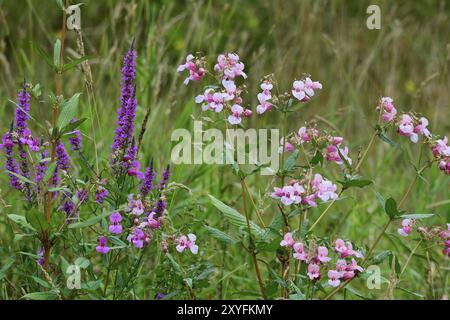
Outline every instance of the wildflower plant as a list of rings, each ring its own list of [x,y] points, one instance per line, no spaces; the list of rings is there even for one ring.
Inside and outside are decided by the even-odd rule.
[[[264,223],[264,206],[258,204],[247,184],[248,179],[262,168],[258,165],[250,171],[239,164],[236,158],[231,167],[241,185],[243,214],[211,195],[211,204],[233,225],[240,228],[243,233],[240,244],[246,249],[252,259],[256,279],[259,285],[261,298],[278,297],[278,288],[281,297],[294,299],[331,298],[351,281],[359,277],[366,278],[365,269],[372,263],[379,263],[388,256],[395,265],[396,257],[392,252],[375,252],[376,247],[391,223],[399,223],[398,235],[406,238],[420,221],[435,215],[411,213],[401,210],[418,176],[435,163],[441,171],[448,174],[449,153],[446,138],[436,139],[429,130],[429,121],[424,117],[413,113],[400,115],[391,98],[381,97],[377,107],[379,118],[366,150],[352,153],[343,137],[313,121],[307,122],[292,133],[287,132],[289,116],[300,108],[305,108],[324,87],[320,82],[307,75],[294,79],[290,88],[284,92],[273,74],[264,77],[259,84],[260,92],[256,93],[257,104],[253,107],[244,101],[247,94],[245,66],[237,54],[228,52],[219,55],[213,69],[209,71],[206,57],[189,54],[185,64],[179,65],[178,72],[190,72],[184,83],[201,82],[208,78],[212,79],[195,98],[195,102],[201,106],[201,111],[218,114],[216,124],[225,124],[222,128],[233,126],[246,127],[244,118],[255,117],[260,118],[272,113],[280,113],[282,121],[280,147],[281,162],[266,190],[270,190],[263,199],[272,198],[273,204],[268,207],[276,209],[269,226]],[[374,182],[361,176],[361,166],[377,137],[386,142],[394,144],[388,133],[392,128],[401,136],[408,138],[414,144],[420,144],[420,155],[416,169],[417,174],[398,204],[392,197],[386,200],[378,193],[378,197],[389,219],[374,242],[370,245],[354,247],[350,240],[342,240],[341,234],[332,238],[317,233],[316,228],[349,188],[366,188]],[[447,231],[435,226],[432,232],[425,227],[419,227],[423,243],[427,237],[444,241],[443,255],[449,255]],[[222,242],[231,243],[237,242],[220,229],[206,226],[211,236]],[[423,163],[422,154],[423,145],[431,150],[433,157]],[[271,263],[258,256],[264,255],[267,259],[267,251],[272,253]],[[267,268],[268,279],[264,279],[261,263]],[[341,179],[334,178],[333,173],[337,169],[341,172]],[[252,221],[251,212],[258,218],[258,222]],[[187,238],[183,238],[183,243],[187,243]]]

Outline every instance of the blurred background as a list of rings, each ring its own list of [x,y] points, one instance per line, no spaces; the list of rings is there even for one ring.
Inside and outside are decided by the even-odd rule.
[[[81,29],[86,54],[92,57],[89,61],[92,71],[95,103],[84,94],[79,115],[90,118],[82,126],[83,135],[93,143],[86,143],[86,151],[93,160],[96,146],[99,163],[108,158],[120,93],[120,66],[122,57],[135,37],[138,56],[137,95],[139,104],[137,123],[141,121],[147,109],[152,108],[140,158],[147,163],[153,156],[161,168],[170,160],[170,136],[174,128],[192,128],[192,117],[200,118],[200,107],[192,100],[202,89],[202,85],[183,86],[184,75],[177,74],[176,69],[189,53],[202,52],[212,66],[218,54],[227,51],[237,52],[246,65],[248,94],[244,96],[244,102],[254,110],[257,104],[258,85],[264,75],[274,73],[281,87],[290,90],[293,80],[306,73],[322,83],[324,88],[308,105],[290,118],[289,130],[296,130],[307,121],[313,120],[345,137],[353,156],[367,144],[376,120],[375,107],[380,96],[391,96],[399,110],[419,112],[429,119],[431,132],[440,135],[450,135],[450,0],[400,1],[355,1],[321,0],[286,1],[85,1],[81,7]],[[54,41],[61,31],[62,14],[54,1],[0,0],[0,131],[5,133],[13,116],[14,106],[8,99],[14,100],[23,79],[42,86],[42,102],[32,104],[32,114],[41,121],[50,119],[49,91],[54,89],[53,73],[38,53],[37,46],[50,54]],[[364,246],[371,243],[385,220],[373,192],[356,190],[335,207],[319,229],[321,234],[341,234]],[[395,149],[380,140],[371,151],[361,172],[375,181],[374,188],[383,195],[400,197],[414,174],[413,162],[418,151],[404,139],[395,137],[404,147]],[[441,224],[450,217],[449,179],[434,167],[416,186],[406,207],[417,212],[437,211],[443,217],[434,221]],[[192,165],[174,168],[174,180],[187,185],[193,190],[199,203],[208,192],[231,204],[237,202],[235,185],[231,182],[222,189],[217,187],[218,167]],[[229,249],[226,259],[210,250],[206,259],[217,265],[223,264],[227,276],[214,274],[222,287],[221,297],[234,297],[237,292],[256,290],[256,284],[246,278],[247,268],[232,271],[241,263],[238,250]],[[436,290],[447,290],[447,286],[430,289],[430,279],[442,277],[441,270],[431,269],[429,260],[418,257],[401,286],[430,298]],[[191,223],[217,225],[221,220],[217,213],[207,206],[200,210],[182,195],[176,195],[172,214],[192,215]],[[265,196],[268,179],[257,176],[249,184],[260,206],[265,209],[265,220],[270,221],[273,213]],[[64,75],[63,94],[68,97],[77,92],[86,93],[83,73],[75,69]],[[373,3],[381,7],[381,30],[370,30],[366,27],[367,7]],[[274,114],[253,118],[246,123],[255,128],[278,127],[280,122]],[[407,258],[412,243],[400,244],[387,237],[380,246],[399,251],[402,260]],[[65,53],[68,59],[77,57],[76,33],[68,30]],[[3,207],[14,204],[17,195],[1,187]],[[217,287],[206,287],[204,297],[217,298]],[[401,290],[396,297],[419,298]],[[218,244],[208,240],[203,246],[215,248]],[[384,290],[366,294],[384,297]],[[339,171],[335,171],[334,178],[339,178]],[[389,277],[388,265],[385,276]],[[318,216],[320,209],[312,214]]]

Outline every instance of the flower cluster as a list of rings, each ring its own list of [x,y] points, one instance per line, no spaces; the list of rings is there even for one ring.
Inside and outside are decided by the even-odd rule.
[[[440,170],[444,172],[448,175],[450,175],[450,146],[447,145],[448,141],[448,137],[445,137],[442,139],[437,140],[432,149],[433,154],[439,163],[438,166]]]
[[[450,224],[447,224],[447,229],[440,232],[439,237],[444,241],[444,245],[443,254],[449,257],[450,257]]]
[[[309,181],[306,178],[300,181],[296,180],[292,180],[289,184],[281,188],[275,187],[274,192],[270,195],[275,199],[280,200],[282,204],[288,206],[293,204],[306,205],[313,207],[317,206],[317,200],[319,199],[324,202],[331,200],[335,200],[339,197],[336,192],[337,186],[330,181],[324,178],[319,174],[315,174],[313,178]]]
[[[261,83],[260,87],[262,91],[262,92],[258,93],[257,98],[259,103],[256,109],[257,114],[262,114],[268,111],[272,110],[273,104],[269,101],[272,99],[272,95],[271,91],[273,88],[273,84],[269,81],[271,80],[265,80]]]
[[[293,257],[298,261],[307,263],[307,275],[311,281],[318,281],[323,273],[321,273],[321,268],[329,269],[327,273],[329,285],[335,287],[339,285],[342,280],[346,281],[355,277],[359,272],[363,272],[365,270],[360,266],[359,266],[356,260],[363,258],[362,253],[353,249],[351,242],[340,239],[335,240],[334,251],[337,255],[337,256],[334,268],[330,268],[329,264],[332,259],[329,255],[329,249],[325,246],[316,246],[314,243],[307,247],[304,242],[295,242],[291,233],[286,233],[283,239],[280,243],[280,246],[291,248],[293,251]]]
[[[321,83],[317,81],[313,81],[308,77],[307,77],[303,80],[297,80],[293,82],[293,84],[292,95],[298,100],[302,102],[305,102],[311,99],[314,95],[315,94],[315,90],[320,90],[322,89],[322,85]]]
[[[404,237],[406,237],[412,232],[415,221],[410,219],[403,219],[402,222],[402,227],[397,230],[398,234]]]
[[[194,55],[190,54],[186,57],[186,59],[185,63],[180,65],[177,70],[178,72],[182,72],[186,70],[189,72],[189,76],[185,79],[184,84],[186,85],[191,81],[200,81],[204,76],[206,71],[204,67],[203,68],[204,63],[202,59],[197,59]]]

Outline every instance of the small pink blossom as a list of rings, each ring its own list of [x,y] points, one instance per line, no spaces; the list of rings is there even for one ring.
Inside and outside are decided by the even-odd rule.
[[[195,57],[191,54],[190,54],[186,57],[186,61],[185,63],[180,65],[177,70],[179,72],[183,72],[184,70],[188,70],[189,72],[189,76],[184,80],[184,84],[186,85],[191,81],[199,81],[203,78],[205,74],[205,70],[204,68],[200,66],[200,64],[195,62]]]
[[[131,193],[128,197],[128,207],[127,211],[131,211],[131,214],[137,215],[138,216],[143,214],[145,209],[144,205],[140,199],[134,199],[134,195],[132,194]]]
[[[429,123],[427,119],[423,117],[422,116],[419,120],[419,124],[414,128],[414,132],[418,134],[423,135],[428,138],[431,138],[431,134],[427,127]]]
[[[293,85],[292,94],[294,97],[300,101],[304,102],[308,101],[311,97],[313,97],[315,93],[316,92],[313,91],[322,89],[322,85],[321,83],[316,81],[312,81],[308,76],[304,81],[298,80],[294,81]]]
[[[399,134],[410,138],[410,139],[413,143],[417,143],[418,141],[418,134],[414,132],[414,125],[412,117],[407,114],[402,114],[400,122],[399,120],[398,130]]]
[[[107,245],[107,238],[105,236],[101,236],[98,240],[98,246],[96,247],[96,251],[102,254],[106,254],[108,253],[110,249]]]
[[[320,278],[320,269],[319,265],[314,263],[310,263],[307,268],[307,275],[309,276],[310,280],[312,280]]]
[[[339,272],[335,270],[329,270],[328,272],[328,276],[329,280],[328,281],[329,285],[333,287],[337,287],[340,283],[341,282],[340,279],[342,276],[343,275]]]
[[[176,240],[177,244],[176,249],[179,253],[181,253],[188,249],[194,254],[198,254],[198,247],[195,243],[196,241],[196,237],[194,234],[190,233],[186,236],[182,235]]]
[[[412,232],[413,220],[409,219],[404,219],[402,222],[402,228],[400,228],[397,230],[398,234],[404,237],[406,237]]]
[[[395,117],[397,113],[397,109],[395,108],[393,103],[393,99],[389,97],[382,97],[381,100],[381,104],[383,112],[382,117],[382,118],[384,122],[388,122],[392,121]]]
[[[293,247],[295,243],[295,242],[292,237],[292,234],[290,233],[286,233],[284,236],[283,240],[280,242],[280,246],[285,247],[285,246],[289,247]]]
[[[317,258],[320,262],[325,264],[326,263],[330,261],[331,259],[332,258],[328,257],[328,250],[327,248],[323,246],[319,246],[317,249]]]
[[[294,252],[295,251],[293,255],[294,258],[301,261],[306,261],[308,260],[308,256],[306,250],[305,252],[304,244],[299,242],[298,242],[293,245]]]

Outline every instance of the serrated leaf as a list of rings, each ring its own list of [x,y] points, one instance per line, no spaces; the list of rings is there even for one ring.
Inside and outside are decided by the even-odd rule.
[[[211,234],[211,236],[220,241],[225,243],[234,244],[235,244],[239,241],[220,230],[209,226],[207,225],[205,225],[206,230]]]
[[[211,195],[209,195],[211,202],[219,211],[223,213],[225,217],[229,220],[230,224],[231,224],[237,227],[247,227],[246,218],[236,210],[228,206],[222,202]],[[250,228],[253,234],[260,238],[264,235],[264,230],[254,223],[255,222],[250,221]]]

